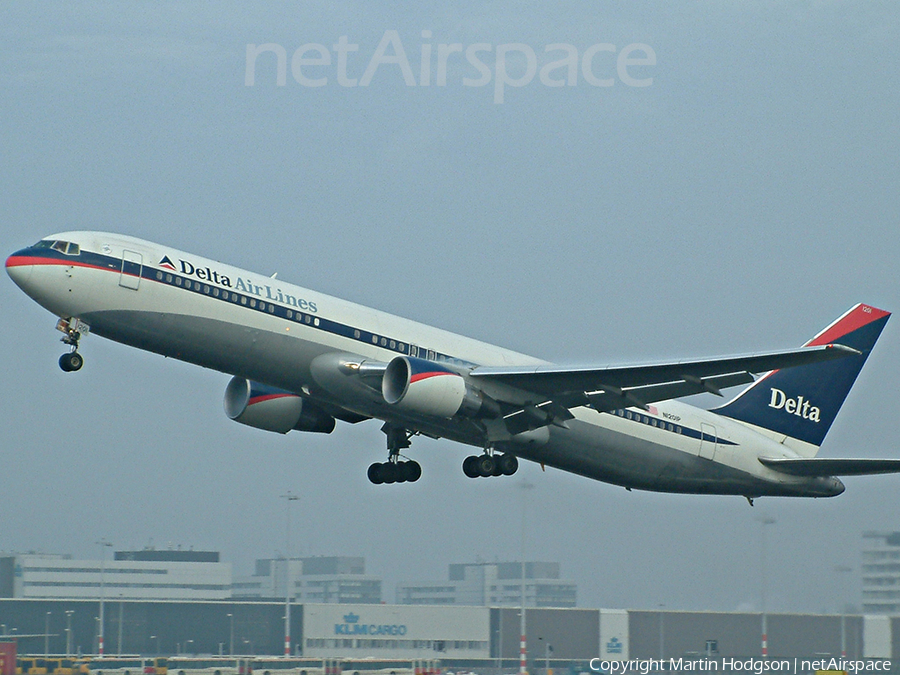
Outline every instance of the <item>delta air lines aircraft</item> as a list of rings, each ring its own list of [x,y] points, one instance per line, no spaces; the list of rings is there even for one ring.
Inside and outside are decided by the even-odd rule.
[[[63,371],[78,371],[83,365],[79,341],[89,333],[233,375],[225,390],[224,409],[230,419],[264,430],[331,433],[337,421],[354,423],[373,418],[381,419],[387,439],[387,461],[372,463],[367,476],[374,484],[418,481],[422,466],[404,455],[415,435],[447,438],[480,449],[462,462],[463,472],[471,478],[512,475],[520,458],[631,489],[684,493],[740,495],[751,501],[760,496],[830,497],[845,490],[837,476],[900,472],[900,460],[818,458],[816,453],[890,315],[869,305],[857,304],[800,348],[747,355],[633,366],[564,367],[388,314],[161,245],[118,234],[84,231],[55,234],[9,256],[6,272],[24,292],[59,318],[57,325],[69,350],[59,360]],[[733,400],[711,411],[697,408],[676,399],[741,385],[746,386]]]

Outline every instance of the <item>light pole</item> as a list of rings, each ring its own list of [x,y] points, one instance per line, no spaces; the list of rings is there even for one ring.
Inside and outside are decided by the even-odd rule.
[[[100,588],[99,611],[98,648],[98,658],[104,658],[104,613],[105,591],[105,549],[113,545],[104,539],[102,539],[95,543],[101,547],[101,573]]]
[[[662,662],[664,658],[664,617],[663,610],[665,605],[661,603],[657,606],[659,606],[659,654],[660,662]]]
[[[158,656],[160,655],[159,648],[159,640],[158,635],[150,635],[150,640],[154,640],[155,641],[156,649],[155,655]]]
[[[186,654],[191,653],[187,650],[189,649],[188,645],[190,645],[190,649],[193,649],[193,645],[194,641],[193,639],[189,639],[184,642],[184,646],[185,652]]]
[[[761,654],[763,658],[768,658],[767,608],[766,603],[767,563],[766,530],[766,526],[775,524],[778,521],[770,516],[762,515],[758,519],[761,525]]]
[[[65,610],[66,620],[66,656],[69,657],[72,652],[72,645],[71,620],[75,610]]]
[[[840,613],[841,641],[841,654],[842,658],[846,658],[847,654],[846,647],[846,598],[839,609]],[[838,573],[847,575],[854,570],[853,568],[845,565],[839,565],[834,567],[834,571]]]
[[[292,502],[299,500],[299,497],[289,491],[285,494],[280,496],[286,500],[286,532],[285,575],[286,590],[285,593],[285,627],[284,658],[291,656],[290,610],[291,588],[290,557],[290,535],[291,511],[290,507]]]
[[[123,652],[122,648],[123,632],[123,608],[124,606],[121,594],[120,593],[119,600],[119,607],[118,630],[117,653],[120,657]]]
[[[230,624],[229,641],[229,656],[234,656],[234,618],[233,613],[228,613],[227,616],[229,619]]]
[[[545,675],[552,675],[549,664],[550,654],[553,651],[548,639],[546,642],[543,637],[539,637],[538,640],[544,643],[545,661]]]
[[[44,635],[45,639],[45,658],[49,657],[49,623],[51,612],[47,610],[45,617],[45,631]]]
[[[520,623],[520,662],[519,671],[520,675],[527,675],[526,603],[526,593],[525,589],[526,573],[525,550],[526,518],[526,513],[528,497],[529,492],[534,488],[534,485],[526,480],[518,484],[523,493],[522,516],[521,547],[521,579],[520,598],[521,602]]]

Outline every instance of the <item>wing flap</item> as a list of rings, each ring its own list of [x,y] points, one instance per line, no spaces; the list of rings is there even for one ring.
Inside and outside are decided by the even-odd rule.
[[[792,475],[808,477],[823,477],[857,475],[868,475],[894,473],[900,473],[900,459],[841,459],[819,458],[772,458],[760,457],[759,461],[766,466],[775,470]]]
[[[754,382],[753,376],[748,372],[740,372],[702,378],[688,377],[682,380],[642,386],[621,388],[605,385],[600,391],[587,393],[585,396],[593,408],[600,411],[609,411],[624,407],[634,406],[644,408],[650,403],[707,392],[721,395],[720,389]]]

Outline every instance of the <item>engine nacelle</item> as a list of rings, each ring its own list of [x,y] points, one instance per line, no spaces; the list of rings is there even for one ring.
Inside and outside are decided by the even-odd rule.
[[[388,365],[382,378],[382,396],[387,403],[410,411],[438,417],[451,418],[457,415],[498,417],[500,413],[498,404],[479,391],[469,386],[462,375],[438,363],[413,357],[397,356]]]
[[[334,418],[297,394],[258,383],[239,377],[233,377],[226,388],[224,402],[225,414],[234,421],[253,427],[284,434],[291,430],[296,430],[323,433],[331,433],[336,425]]]

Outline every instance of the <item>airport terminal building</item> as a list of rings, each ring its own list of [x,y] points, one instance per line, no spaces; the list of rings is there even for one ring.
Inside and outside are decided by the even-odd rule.
[[[360,659],[439,661],[449,668],[517,670],[519,662],[524,580],[526,653],[530,671],[549,666],[585,673],[589,660],[658,659],[707,656],[761,657],[763,632],[767,632],[770,657],[791,657],[900,658],[900,621],[883,602],[865,606],[863,614],[834,615],[695,612],[576,608],[574,583],[561,578],[557,563],[470,563],[449,565],[448,581],[399,584],[396,604],[382,603],[381,578],[367,575],[362,557],[325,557],[258,560],[254,575],[232,579],[231,568],[213,551],[116,551],[112,561],[84,561],[61,555],[23,554],[0,556],[0,637],[17,637],[20,653],[97,654],[101,623],[107,653],[176,656],[204,655],[278,657],[285,653],[285,591],[291,587],[289,643],[292,656],[324,660]],[[877,537],[863,570],[882,594],[890,590],[900,559],[900,538]]]
[[[517,668],[519,657],[520,608],[365,604],[306,603],[291,607],[290,645],[293,655],[317,659],[439,660],[447,668]],[[760,657],[762,617],[759,613],[720,613],[606,609],[526,608],[527,657],[530,670],[547,666],[585,671],[591,659],[617,660],[711,656]],[[184,601],[118,600],[106,602],[104,629],[107,654],[182,655],[283,655],[284,643],[284,601]],[[900,659],[900,617],[877,615],[832,615],[772,614],[767,616],[769,655],[774,658],[838,656]],[[77,653],[97,653],[99,604],[97,600],[0,598],[0,635],[30,635],[19,640],[20,653],[65,653],[68,648]]]
[[[291,587],[291,597],[295,602],[334,603],[344,604],[351,603],[378,604],[382,601],[382,581],[380,577],[365,574],[365,558],[346,556],[315,556],[317,557],[260,559],[256,561],[254,574],[249,576],[234,576],[232,597],[246,599],[285,598],[287,586]]]
[[[396,592],[397,604],[444,605],[520,606],[524,602],[525,607],[576,607],[577,586],[574,581],[561,578],[559,562],[477,562],[473,563],[458,563],[449,565],[447,580],[410,582],[399,582]]]
[[[0,597],[19,598],[74,598],[97,599],[102,594],[111,599],[223,600],[231,597],[232,571],[230,563],[221,562],[219,553],[210,551],[148,549],[136,551],[115,551],[113,561],[74,559],[68,555],[34,553],[0,556]]]

